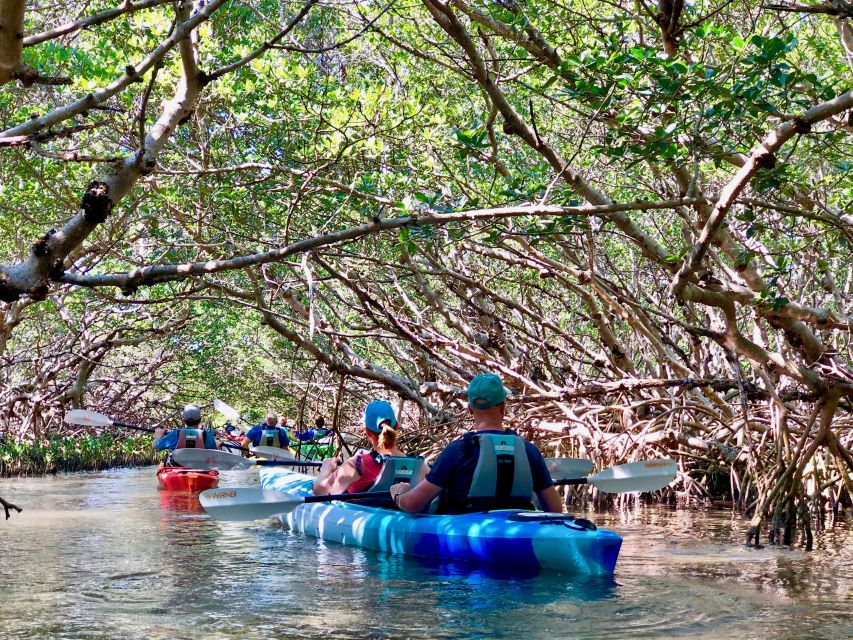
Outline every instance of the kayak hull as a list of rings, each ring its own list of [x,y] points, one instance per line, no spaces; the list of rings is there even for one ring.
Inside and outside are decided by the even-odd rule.
[[[158,487],[163,490],[196,493],[217,487],[219,480],[219,472],[214,470],[200,470],[181,467],[165,467],[158,470],[157,475]]]
[[[328,541],[383,551],[451,561],[494,565],[502,569],[530,572],[543,569],[595,575],[609,575],[613,573],[622,541],[621,537],[611,531],[586,529],[568,516],[511,510],[455,515],[407,514],[399,511],[337,501],[339,502],[304,504],[279,518],[294,530]],[[311,495],[313,477],[279,468],[264,468],[260,470],[262,487],[298,495]]]

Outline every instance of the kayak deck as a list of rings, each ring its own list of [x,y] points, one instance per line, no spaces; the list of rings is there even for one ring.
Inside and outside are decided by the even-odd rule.
[[[543,569],[599,575],[613,574],[622,538],[611,531],[586,528],[583,523],[565,515],[508,510],[455,515],[409,514],[394,510],[337,501],[336,502],[303,504],[290,513],[281,517],[292,529],[328,541],[382,551],[455,561],[492,564],[505,569],[527,571]],[[303,496],[310,495],[313,477],[279,468],[262,468],[261,487]]]
[[[214,470],[201,470],[182,467],[164,467],[157,471],[158,488],[171,491],[181,491],[191,493],[196,493],[217,487],[219,480],[219,472]]]

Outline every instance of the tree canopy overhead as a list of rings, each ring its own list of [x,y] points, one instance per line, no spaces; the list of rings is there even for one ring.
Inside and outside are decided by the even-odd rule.
[[[418,407],[426,425],[455,420],[466,381],[483,368],[499,372],[513,391],[518,423],[570,436],[579,447],[624,457],[651,447],[722,465],[733,472],[733,492],[758,513],[813,501],[829,486],[832,501],[852,492],[850,332],[853,177],[848,143],[853,105],[853,10],[844,2],[794,3],[548,0],[228,1],[67,2],[56,5],[0,0],[0,186],[3,233],[0,249],[2,387],[9,420],[21,433],[53,419],[69,404],[90,404],[165,418],[164,398],[226,394],[231,398],[300,397],[298,410],[333,402],[338,389],[381,385]]]

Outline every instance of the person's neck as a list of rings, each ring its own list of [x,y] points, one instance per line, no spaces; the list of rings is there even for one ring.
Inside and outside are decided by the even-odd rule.
[[[474,431],[499,430],[503,430],[503,419],[498,417],[482,417],[475,420]]]
[[[384,455],[390,453],[385,448],[380,446],[379,441],[379,437],[375,438],[368,436],[368,439],[371,444],[372,450],[379,454]]]

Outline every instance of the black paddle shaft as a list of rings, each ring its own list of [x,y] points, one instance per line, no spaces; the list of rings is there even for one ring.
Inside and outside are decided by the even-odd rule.
[[[314,467],[320,467],[323,462],[299,460],[287,460],[282,459],[278,460],[263,460],[253,461],[254,465],[263,467],[270,466],[291,466]]]
[[[389,496],[388,492],[362,492],[360,493],[335,494],[322,496],[306,496],[304,499],[305,503],[329,502],[334,501],[344,501],[364,499],[375,499]],[[576,479],[567,479],[555,481],[555,485],[581,485],[588,484],[587,478],[578,478]],[[284,461],[268,461],[283,464],[287,463]]]
[[[578,485],[583,485],[588,484],[588,478],[574,478],[572,479],[566,479],[556,480],[554,483],[555,486]]]
[[[155,429],[151,428],[142,427],[121,422],[113,421],[111,425],[115,426],[151,433],[155,432]]]
[[[321,496],[305,496],[304,503],[312,503],[338,501],[344,501],[364,499],[380,499],[386,496],[390,501],[390,496],[388,492],[376,491],[378,492],[364,492],[358,493],[336,494]]]

